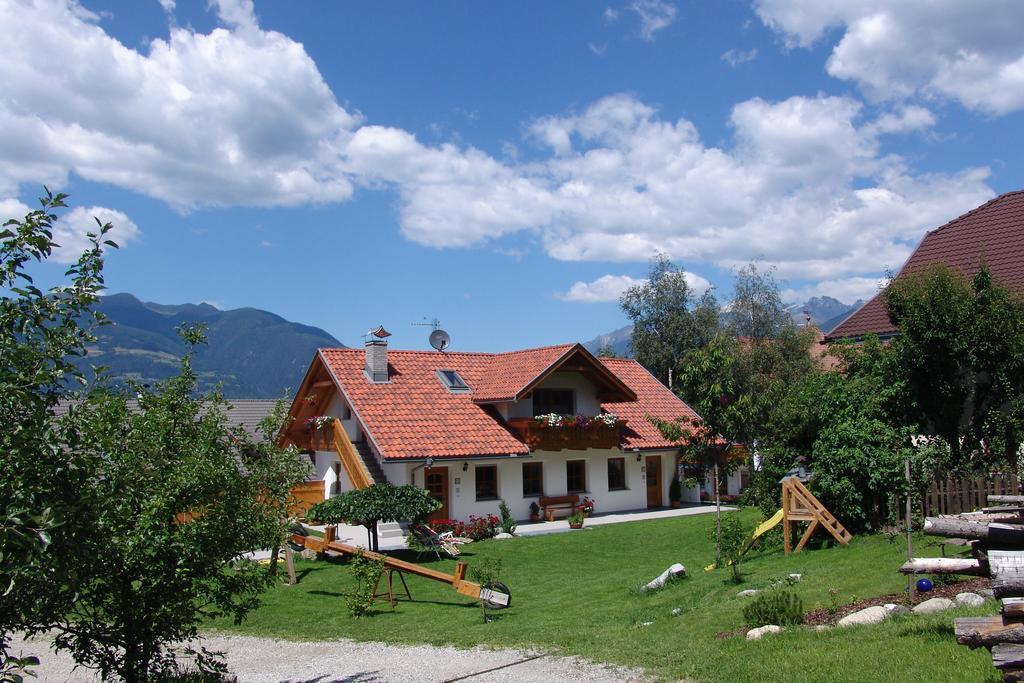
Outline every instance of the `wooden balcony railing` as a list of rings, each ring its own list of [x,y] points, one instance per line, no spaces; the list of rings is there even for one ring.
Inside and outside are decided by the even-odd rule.
[[[622,428],[627,421],[620,419],[613,425],[606,425],[594,421],[586,427],[566,426],[550,427],[537,424],[532,418],[514,418],[509,420],[509,424],[521,437],[532,451],[537,450],[556,451],[564,449],[571,450],[602,449],[616,448],[620,445]]]

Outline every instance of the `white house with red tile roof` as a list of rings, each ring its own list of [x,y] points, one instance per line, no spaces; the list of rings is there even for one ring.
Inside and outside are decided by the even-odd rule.
[[[668,505],[668,487],[675,472],[677,450],[646,418],[698,417],[690,408],[634,360],[597,358],[578,343],[496,354],[482,353],[389,350],[384,339],[371,338],[364,349],[319,349],[290,408],[291,422],[281,439],[309,451],[326,497],[377,481],[423,486],[443,504],[436,517],[460,518],[497,512],[499,501],[505,499],[518,519],[528,518],[531,503],[543,496],[576,495],[593,499],[598,513]],[[534,418],[547,413],[605,417],[584,427],[543,427]],[[326,432],[306,425],[315,416],[333,416],[337,422]],[[684,501],[699,501],[697,488],[684,491]]]

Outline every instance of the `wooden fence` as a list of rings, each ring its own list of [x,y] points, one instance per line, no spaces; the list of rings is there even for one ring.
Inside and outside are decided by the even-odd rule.
[[[311,480],[293,487],[291,492],[295,499],[291,512],[292,514],[300,517],[304,516],[306,512],[312,505],[325,499],[324,492],[324,482],[321,480]]]
[[[1021,482],[1017,475],[1011,474],[993,473],[984,477],[970,478],[957,478],[949,477],[933,480],[922,499],[924,516],[936,516],[969,512],[986,506],[988,495],[1021,495]]]

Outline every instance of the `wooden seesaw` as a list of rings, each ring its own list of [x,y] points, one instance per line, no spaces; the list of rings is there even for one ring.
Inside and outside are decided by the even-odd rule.
[[[457,562],[454,574],[449,574],[353,546],[347,545],[334,540],[335,527],[331,526],[325,529],[325,534],[323,539],[310,536],[305,533],[292,533],[288,543],[297,549],[309,549],[319,553],[330,551],[345,555],[360,555],[375,561],[383,561],[387,571],[381,574],[374,588],[374,598],[386,597],[392,608],[396,602],[393,581],[394,574],[398,573],[407,598],[412,599],[404,577],[404,572],[450,585],[459,593],[485,602],[489,607],[497,609],[509,607],[511,599],[510,592],[505,584],[497,583],[491,588],[486,588],[477,583],[466,580],[467,566],[465,562]],[[381,577],[386,579],[387,592],[377,593]]]

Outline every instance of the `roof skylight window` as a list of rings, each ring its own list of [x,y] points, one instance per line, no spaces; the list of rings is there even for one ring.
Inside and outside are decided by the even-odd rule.
[[[470,388],[459,374],[454,370],[438,370],[437,375],[441,382],[450,392],[454,393],[469,392]]]

